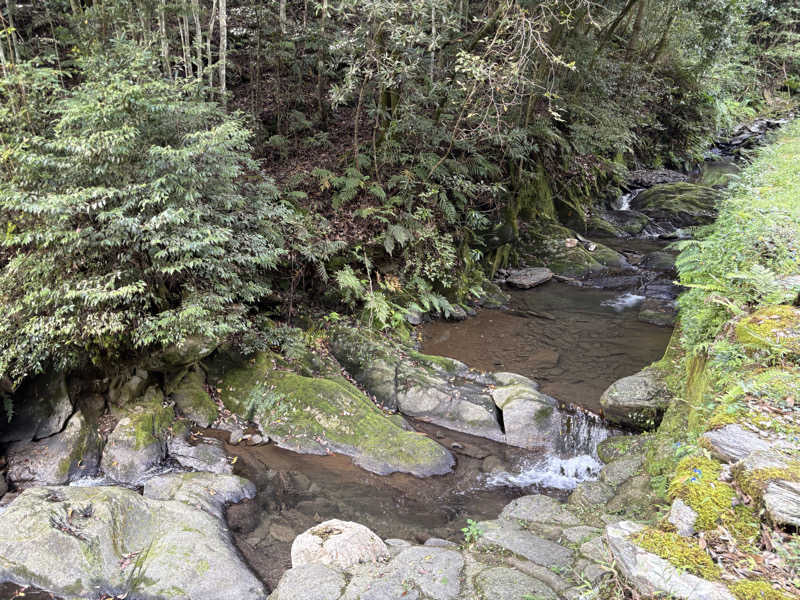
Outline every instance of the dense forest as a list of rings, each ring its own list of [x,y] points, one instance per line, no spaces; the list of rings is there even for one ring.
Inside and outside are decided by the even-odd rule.
[[[448,314],[499,268],[519,261],[519,239],[536,240],[536,230],[557,221],[581,232],[594,209],[616,195],[628,169],[639,166],[685,168],[698,160],[716,132],[757,113],[780,110],[800,86],[799,9],[791,0],[543,1],[320,0],[257,2],[183,0],[22,2],[6,0],[0,14],[0,137],[2,141],[0,203],[5,231],[0,292],[7,316],[0,326],[0,369],[10,387],[49,364],[71,369],[89,358],[98,366],[197,334],[258,346],[279,344],[282,331],[257,322],[267,313],[289,324],[310,307],[359,313],[375,327],[401,327],[409,307]]]

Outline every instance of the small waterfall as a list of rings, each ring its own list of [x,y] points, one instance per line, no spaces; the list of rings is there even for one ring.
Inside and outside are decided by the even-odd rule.
[[[617,200],[613,206],[613,209],[617,211],[626,211],[631,210],[631,203],[645,188],[638,188],[633,190],[628,193],[623,195],[619,198]]]
[[[595,458],[598,444],[608,438],[613,433],[599,416],[575,406],[569,406],[561,410],[561,430],[558,442],[556,446],[556,452],[562,456],[570,456],[587,455]]]

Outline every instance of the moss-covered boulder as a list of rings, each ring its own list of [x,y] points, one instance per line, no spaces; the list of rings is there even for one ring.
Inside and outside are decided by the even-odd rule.
[[[145,363],[146,368],[159,372],[173,372],[198,362],[213,353],[217,346],[216,342],[212,339],[200,336],[190,336],[181,341],[153,354]]]
[[[200,368],[192,368],[177,378],[172,391],[171,397],[181,414],[202,427],[207,427],[218,418],[218,408],[210,396],[205,386],[205,374]]]
[[[632,208],[646,215],[664,228],[681,228],[691,226],[710,224],[717,216],[717,204],[722,196],[719,191],[709,187],[688,183],[669,183],[655,186],[639,194],[632,202]]]
[[[780,350],[793,354],[800,354],[800,308],[787,305],[777,305],[763,308],[736,323],[736,335],[738,340],[743,343],[771,350]]]
[[[166,446],[171,427],[176,419],[172,406],[164,406],[162,393],[153,387],[146,392],[142,402],[117,412],[118,421],[114,429],[109,435],[102,457],[101,466],[105,474],[116,482],[127,484],[138,484],[149,470],[161,463],[166,455]]]
[[[241,560],[222,519],[192,505],[197,502],[164,501],[145,498],[135,491],[120,487],[49,487],[29,489],[19,496],[0,516],[0,580],[37,587],[69,600],[102,597],[155,598],[175,600],[217,600],[222,597],[244,600],[266,600],[266,591]]]
[[[293,372],[277,355],[262,352],[247,360],[220,352],[208,363],[210,383],[217,388],[226,407],[244,418],[252,420],[280,446],[297,452],[313,454],[341,453],[352,457],[356,465],[381,475],[399,471],[421,476],[449,473],[454,461],[449,452],[429,438],[407,430],[396,420],[385,415],[358,389],[342,377],[306,377]]]
[[[613,383],[603,394],[600,401],[603,411],[603,416],[611,423],[641,430],[654,429],[658,426],[670,401],[671,395],[660,371],[654,368],[647,368],[632,376],[623,378]]]
[[[94,427],[87,423],[83,415],[78,411],[69,420],[63,432],[38,441],[17,442],[9,446],[6,452],[8,464],[7,480],[18,486],[39,485],[59,485],[82,477],[97,474],[102,443]]]

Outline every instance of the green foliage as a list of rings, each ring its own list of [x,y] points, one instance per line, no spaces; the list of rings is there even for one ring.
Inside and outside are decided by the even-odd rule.
[[[111,53],[82,62],[82,82],[42,109],[33,119],[53,118],[39,133],[22,138],[11,133],[11,147],[3,156],[0,184],[0,210],[8,231],[4,244],[9,257],[0,274],[0,289],[6,316],[0,327],[0,373],[16,382],[52,363],[60,370],[72,369],[88,357],[101,364],[128,352],[139,352],[175,343],[193,334],[219,339],[248,329],[248,306],[270,294],[269,274],[282,254],[280,228],[289,211],[277,201],[277,191],[269,181],[249,177],[258,167],[250,157],[249,133],[237,118],[226,116],[217,105],[196,99],[195,90],[163,80],[153,69],[151,55],[119,41]],[[11,130],[12,115],[5,113],[3,130]],[[37,81],[46,75],[32,74]]]
[[[482,537],[484,533],[477,522],[471,519],[467,519],[467,525],[463,528],[461,530],[464,535],[465,543],[470,546],[474,544]]]

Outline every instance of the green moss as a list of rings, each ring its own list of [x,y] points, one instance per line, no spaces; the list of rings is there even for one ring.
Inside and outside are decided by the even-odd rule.
[[[457,372],[460,364],[456,361],[447,357],[423,354],[411,349],[408,353],[410,357],[414,360],[429,366],[432,365],[449,373]]]
[[[736,494],[731,486],[718,480],[721,470],[720,464],[713,460],[699,456],[685,457],[678,465],[668,491],[670,499],[680,498],[698,514],[696,525],[697,530],[706,530],[715,528],[721,521],[724,515],[732,512],[733,508],[732,504]]]
[[[775,480],[783,480],[796,482],[800,480],[800,461],[793,461],[788,463],[786,467],[776,467],[751,470],[747,470],[743,468],[738,469],[734,469],[734,476],[742,491],[757,502],[761,501],[764,492],[769,482]]]
[[[710,556],[694,541],[689,538],[685,538],[675,533],[648,528],[636,535],[633,540],[638,545],[645,550],[663,558],[679,569],[707,579],[718,579],[720,575],[720,570],[714,563]]]
[[[180,411],[189,418],[204,426],[215,421],[218,415],[218,409],[205,388],[205,378],[201,370],[189,370],[181,379],[173,391],[172,397]]]
[[[786,305],[764,307],[738,322],[735,329],[737,338],[741,343],[768,349],[779,349],[787,351],[793,354],[800,354],[800,308]]]
[[[145,404],[137,406],[135,411],[129,413],[135,440],[135,449],[140,450],[165,438],[170,427],[176,418],[172,406],[164,406],[159,400]]]
[[[773,588],[769,582],[762,580],[741,580],[728,586],[731,591],[738,600],[791,600],[791,596]]]
[[[635,208],[648,214],[656,212],[658,217],[670,215],[690,215],[694,223],[707,223],[714,219],[716,205],[721,198],[721,193],[713,188],[689,183],[672,183],[656,185],[638,195],[635,202]]]

